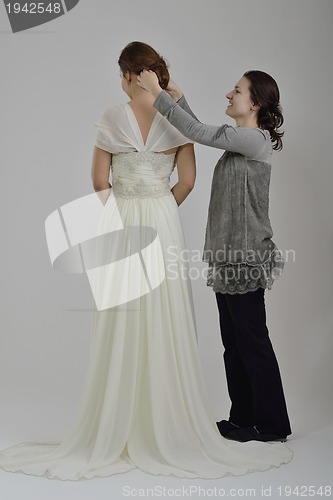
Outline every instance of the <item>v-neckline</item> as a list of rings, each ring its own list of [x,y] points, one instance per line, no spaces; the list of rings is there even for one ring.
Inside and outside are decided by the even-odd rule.
[[[158,115],[161,117],[160,113],[157,111],[152,121],[146,140],[146,142],[144,143],[142,134],[139,125],[138,121],[134,112],[128,102],[124,103],[130,111],[133,118],[133,120],[137,130],[138,136],[144,148],[146,148],[147,145],[151,135],[155,127],[158,120]]]

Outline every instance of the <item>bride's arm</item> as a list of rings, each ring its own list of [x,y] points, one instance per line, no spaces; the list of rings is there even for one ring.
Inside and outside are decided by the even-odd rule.
[[[196,174],[196,162],[195,157],[194,148],[193,144],[188,143],[179,147],[177,151],[176,158],[177,167],[178,173],[178,182],[172,187],[171,191],[177,202],[178,206],[184,201],[194,187],[195,180]]]
[[[103,204],[105,205],[108,198],[112,187],[109,181],[110,169],[112,161],[112,154],[94,145],[91,172],[91,176],[93,187],[98,196]]]

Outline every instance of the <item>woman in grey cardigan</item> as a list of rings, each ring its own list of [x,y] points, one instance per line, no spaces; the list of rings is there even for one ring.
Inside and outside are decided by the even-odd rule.
[[[191,110],[180,88],[171,80],[165,92],[159,85],[157,75],[152,71],[143,70],[137,78],[139,86],[151,92],[155,99],[153,106],[186,137],[201,144],[225,150],[215,167],[212,184],[203,258],[209,264],[207,285],[215,292],[219,312],[222,341],[225,349],[224,358],[227,382],[231,405],[229,419],[217,423],[220,433],[225,437],[243,442],[251,440],[267,441],[277,438],[286,439],[291,431],[279,368],[267,329],[264,292],[266,288],[271,289],[274,280],[282,274],[284,263],[282,255],[272,240],[273,233],[268,216],[268,207],[272,149],[282,150],[282,133],[278,130],[283,121],[279,99],[279,90],[274,78],[261,71],[247,71],[226,96],[229,102],[225,113],[236,121],[235,128],[225,124],[218,126],[201,123]]]

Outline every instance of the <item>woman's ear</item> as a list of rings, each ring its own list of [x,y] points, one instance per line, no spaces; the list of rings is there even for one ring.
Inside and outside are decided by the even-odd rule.
[[[251,110],[255,110],[255,111],[259,110],[260,106],[260,104],[258,103],[256,104],[252,103]]]

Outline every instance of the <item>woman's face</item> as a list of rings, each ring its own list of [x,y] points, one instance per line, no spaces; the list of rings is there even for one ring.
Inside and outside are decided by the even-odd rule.
[[[247,78],[243,76],[235,85],[233,90],[226,94],[226,98],[230,101],[226,109],[226,114],[236,120],[236,122],[240,120],[243,121],[251,116],[253,117],[257,112],[259,106],[255,106],[253,102],[250,97],[250,93],[249,88],[250,82]]]

